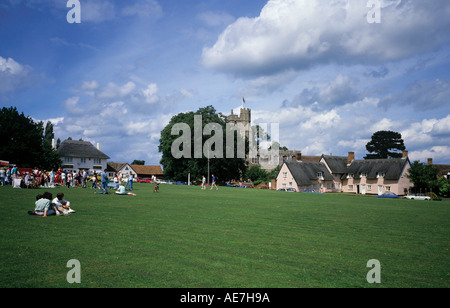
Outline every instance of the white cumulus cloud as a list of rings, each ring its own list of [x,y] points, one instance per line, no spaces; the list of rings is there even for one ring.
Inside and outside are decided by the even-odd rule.
[[[301,70],[315,65],[333,62],[347,64],[360,63],[364,64],[403,59],[431,50],[450,40],[450,2],[443,0],[428,1],[416,0],[382,1],[381,24],[368,23],[367,16],[371,9],[367,7],[367,2],[358,0],[270,0],[262,10],[260,16],[254,18],[240,17],[221,34],[214,46],[203,48],[203,63],[206,67],[240,75],[267,75],[290,69]]]

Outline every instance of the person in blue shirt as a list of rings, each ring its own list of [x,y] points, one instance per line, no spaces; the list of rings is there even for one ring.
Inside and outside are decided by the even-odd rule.
[[[38,195],[36,196],[35,209],[34,211],[29,211],[28,214],[31,215],[35,215],[45,217],[53,215],[56,215],[55,208],[55,204],[51,203],[52,195],[51,193],[47,192],[46,192],[42,195]]]
[[[101,179],[102,189],[106,195],[107,193],[108,195],[107,187],[109,179],[108,180],[107,172],[106,174],[107,169],[105,169],[101,175]]]
[[[213,173],[212,176],[212,180],[211,189],[212,191],[213,187],[216,187],[216,190],[218,190],[218,188],[216,184],[216,179]]]

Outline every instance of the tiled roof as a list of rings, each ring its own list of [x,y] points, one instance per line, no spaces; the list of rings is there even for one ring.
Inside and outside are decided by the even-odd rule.
[[[139,165],[131,165],[131,166],[133,169],[138,175],[142,174],[143,175],[153,175],[157,176],[159,175],[163,175],[163,172],[161,166],[140,165]]]

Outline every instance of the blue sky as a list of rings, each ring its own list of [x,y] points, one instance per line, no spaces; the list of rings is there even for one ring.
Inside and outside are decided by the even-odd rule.
[[[344,155],[353,150],[360,159],[366,154],[365,145],[377,130],[392,130],[401,132],[412,160],[433,158],[435,163],[450,163],[450,2],[446,0],[379,0],[381,23],[368,23],[367,16],[372,9],[365,0],[252,0],[248,1],[144,0],[115,1],[111,0],[81,0],[81,24],[68,24],[66,16],[69,11],[66,0],[1,0],[0,8],[0,106],[16,106],[20,112],[35,119],[54,122],[56,137],[63,140],[69,137],[101,143],[103,151],[116,162],[130,162],[136,159],[145,160],[147,164],[158,164],[160,159],[157,148],[161,131],[173,115],[211,105],[226,115],[242,106],[242,97],[246,98],[246,107],[252,108],[253,123],[280,123],[280,144],[308,155],[330,154]]]

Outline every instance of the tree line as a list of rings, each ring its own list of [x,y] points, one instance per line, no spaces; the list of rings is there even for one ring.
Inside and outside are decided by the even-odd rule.
[[[37,124],[30,116],[25,116],[23,112],[19,113],[16,107],[5,108],[4,106],[0,111],[0,159],[8,161],[15,164],[20,167],[31,168],[38,168],[48,170],[59,167],[61,164],[60,156],[52,146],[52,140],[54,139],[53,124],[49,121],[45,124],[40,120]]]

